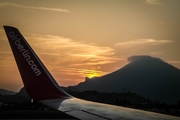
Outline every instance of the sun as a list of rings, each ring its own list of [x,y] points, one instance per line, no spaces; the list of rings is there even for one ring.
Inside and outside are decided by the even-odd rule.
[[[91,73],[90,75],[89,73],[87,77],[89,78],[98,77],[100,75],[97,73]]]

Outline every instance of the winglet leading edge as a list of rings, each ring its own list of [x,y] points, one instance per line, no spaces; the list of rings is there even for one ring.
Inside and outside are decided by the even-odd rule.
[[[33,50],[22,35],[18,29],[10,26],[4,26],[5,31],[10,45],[15,59],[20,73],[22,79],[26,90],[29,95],[32,99],[37,100],[53,99],[65,97],[70,97],[70,95],[65,92],[57,83],[49,72],[46,68]]]

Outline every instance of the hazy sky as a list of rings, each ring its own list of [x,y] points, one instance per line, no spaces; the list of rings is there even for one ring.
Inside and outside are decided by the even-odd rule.
[[[85,77],[101,76],[114,71],[122,67],[128,63],[127,58],[134,55],[149,55],[160,58],[180,69],[180,57],[179,53],[180,49],[180,0],[22,0],[0,0],[0,88],[17,91],[23,86],[16,64],[3,29],[3,25],[10,25],[18,28],[38,55],[58,83],[63,86],[75,85],[83,81]]]

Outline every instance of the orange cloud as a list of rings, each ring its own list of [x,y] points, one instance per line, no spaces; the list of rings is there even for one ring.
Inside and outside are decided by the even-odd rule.
[[[74,78],[84,80],[84,76],[85,77],[91,74],[95,73],[99,75],[103,75],[107,73],[105,70],[99,70],[98,67],[95,69],[91,66],[99,66],[114,63],[122,59],[116,56],[115,54],[115,50],[109,47],[104,47],[98,46],[94,44],[90,44],[82,42],[79,42],[69,38],[66,38],[61,36],[45,35],[29,34],[25,36],[27,40],[41,59],[52,73],[55,74],[59,73],[59,75],[55,75],[58,77],[56,78],[64,79],[69,80],[67,79]],[[79,80],[77,83],[81,82]]]
[[[127,47],[125,46],[139,45],[145,45],[143,44],[152,45],[156,45],[170,43],[174,42],[171,40],[162,40],[148,39],[138,39],[129,41],[121,42],[120,42],[114,45],[117,47],[120,46],[124,46]]]
[[[52,11],[63,12],[70,13],[70,11],[65,9],[55,8],[40,7],[27,6],[18,4],[17,3],[7,2],[0,2],[0,7],[6,7],[4,6],[10,7],[14,7],[28,9],[39,10],[43,10]]]
[[[65,38],[60,36],[44,35],[45,36],[39,35],[31,35],[28,37],[27,38],[36,51],[41,55],[39,56],[46,58],[47,61],[53,61],[53,63],[66,64],[71,66],[88,65],[95,65],[102,64],[113,63],[119,60],[121,59],[115,55],[115,50],[109,47],[103,47],[92,44],[82,43],[84,42],[78,42],[69,38]]]

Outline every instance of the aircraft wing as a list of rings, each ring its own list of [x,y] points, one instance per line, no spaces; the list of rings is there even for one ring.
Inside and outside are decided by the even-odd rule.
[[[100,120],[180,120],[180,117],[178,117],[167,115],[139,110],[123,107],[116,106],[88,101],[79,99],[72,96],[67,93],[60,87],[52,76],[41,61],[28,43],[18,29],[10,26],[4,26],[5,31],[15,59],[24,85],[27,92],[32,99],[61,111],[65,112],[65,113],[80,119],[85,120],[95,120],[93,119]]]

